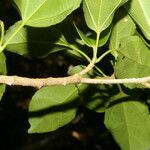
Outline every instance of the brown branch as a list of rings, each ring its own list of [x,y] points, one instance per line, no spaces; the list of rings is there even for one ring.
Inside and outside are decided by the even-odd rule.
[[[150,87],[146,85],[150,85],[150,76],[141,78],[135,78],[121,79],[103,78],[96,79],[84,78],[77,74],[75,74],[75,75],[67,77],[53,78],[52,77],[46,78],[31,78],[15,76],[10,76],[0,75],[0,83],[3,84],[9,85],[11,86],[15,85],[22,86],[26,86],[35,87],[39,89],[42,87],[52,85],[59,85],[76,84],[82,83],[89,84],[122,84],[126,83],[131,84],[141,84],[147,87],[148,88],[150,88]]]

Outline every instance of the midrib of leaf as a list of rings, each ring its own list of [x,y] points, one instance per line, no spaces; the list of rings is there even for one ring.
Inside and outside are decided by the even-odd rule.
[[[65,100],[66,101],[78,90],[76,86],[73,87],[75,87],[73,91],[69,93],[71,94],[67,96]]]
[[[56,105],[56,106],[63,103],[63,102],[68,100],[74,93],[75,91],[76,93],[76,88],[78,87],[75,87],[75,90],[72,91],[68,97],[66,97],[64,101]],[[37,125],[33,128],[31,129],[33,130],[38,126],[41,124],[42,120],[40,120],[35,124]]]
[[[95,27],[96,30],[97,28],[97,27],[92,14],[86,0],[85,1],[85,3],[89,12],[90,15],[93,23]]]
[[[36,8],[38,9],[34,9],[36,10],[32,12],[34,13],[30,13],[32,14],[28,17],[26,18],[28,19],[23,20],[24,24],[37,12],[43,5],[46,1],[47,0],[43,1],[44,2],[40,4],[42,5],[38,5],[40,6]],[[28,5],[27,4],[27,6],[28,6]]]
[[[13,36],[10,36],[10,37],[4,44],[0,50],[0,52],[4,50],[9,43],[13,38],[22,28],[22,26],[23,28],[25,24],[28,20],[29,19],[31,18],[38,9],[40,9],[45,2],[46,0],[34,11],[33,12],[26,20],[22,20],[22,22],[15,32],[11,35]]]
[[[146,13],[143,7],[142,2],[143,1],[138,0],[140,5],[141,5],[141,7],[145,16],[149,26],[150,26],[149,18],[148,18]]]
[[[69,8],[66,10],[62,12],[58,15],[56,15],[50,18],[52,19],[62,15],[64,15],[62,14],[73,8],[75,7],[70,7],[72,8]],[[45,18],[34,19],[34,20],[30,22],[33,22],[39,20],[49,19],[49,17],[45,17]]]
[[[100,2],[100,8],[98,16],[98,21],[97,34],[100,34],[101,31],[100,26],[100,16],[102,8],[102,0]]]
[[[109,18],[117,8],[120,4],[121,2],[121,0],[120,0],[119,4],[114,8],[105,20],[103,24],[102,25],[102,26],[100,30],[101,31],[104,25],[107,21]]]
[[[1,48],[0,51],[0,52],[4,50],[9,43],[14,37],[22,28],[24,25],[24,23],[20,24],[20,25],[17,29],[9,38],[4,44]]]

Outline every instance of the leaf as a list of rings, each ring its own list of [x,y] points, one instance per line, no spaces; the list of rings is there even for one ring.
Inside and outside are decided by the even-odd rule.
[[[109,98],[118,93],[118,89],[116,85],[92,85],[82,84],[78,84],[77,86],[81,97],[82,94],[82,102],[83,106],[87,107],[88,109],[93,110],[100,113],[105,111],[105,107],[109,104]],[[70,74],[68,75],[74,75],[72,74],[78,73],[84,69],[86,67],[84,66],[79,65],[69,69],[68,73]],[[92,70],[87,74],[83,76],[87,78],[94,76],[95,71],[93,70]],[[83,92],[84,90],[84,94]]]
[[[67,46],[69,45],[64,36],[57,29],[53,27],[49,28],[34,28],[26,26],[25,26],[14,36],[8,44],[6,48],[7,50],[21,55],[30,55],[35,57],[39,57],[44,56],[50,53],[57,52],[65,49],[64,48],[63,46]],[[20,21],[16,23],[7,30],[5,37],[5,41],[7,41],[20,25],[22,22]],[[56,46],[57,45],[59,46]]]
[[[89,28],[93,30],[97,33],[99,33],[104,30],[110,25],[113,18],[115,12],[118,7],[122,5],[126,2],[129,0],[126,0],[95,0],[83,0],[83,8],[86,22]]]
[[[65,19],[67,15],[68,15],[74,10],[80,6],[81,0],[14,0],[14,2],[16,5],[19,11],[22,18],[23,24],[35,27],[45,27],[53,25],[58,23]]]
[[[134,35],[135,31],[136,33],[136,28],[135,24],[132,19],[131,19],[129,15],[125,15],[125,12],[123,11],[118,11],[117,14],[116,18],[117,20],[117,21],[113,28],[110,40],[110,49],[119,49],[119,46],[122,38],[129,36]],[[116,51],[112,53],[115,54],[113,55],[117,57],[118,56],[118,52]],[[121,14],[120,17],[118,14]]]
[[[6,73],[6,60],[4,59],[6,59],[4,54],[1,52],[0,55],[0,75],[5,75]],[[5,85],[1,85],[0,83],[0,101],[2,97],[4,92],[5,92]]]
[[[86,35],[80,30],[76,27],[76,29],[78,33],[84,44],[85,44],[90,47],[94,47],[95,44],[95,40],[91,38]]]
[[[99,41],[98,46],[99,47],[103,47],[101,46],[105,45],[109,38],[111,33],[111,28],[112,30],[111,25],[110,27],[101,32]]]
[[[77,103],[76,99],[78,98],[78,91],[75,85],[67,85],[65,86],[51,86],[45,87],[36,92],[36,93],[33,97],[30,103],[29,108],[30,113],[36,114],[36,115],[29,118],[29,122],[31,126],[29,130],[27,131],[30,133],[38,133],[49,132],[57,129],[65,125],[69,122],[75,117],[77,108]]]
[[[132,0],[131,2],[127,3],[126,8],[131,16],[139,26],[144,34],[146,38],[150,40],[150,1],[148,0]]]
[[[113,98],[113,100],[118,102],[111,105],[106,109],[105,114],[105,124],[108,129],[112,134],[116,141],[119,145],[121,148],[121,150],[146,150],[150,149],[150,124],[150,120],[149,111],[147,106],[141,102],[137,101],[133,98],[126,95],[122,93],[121,93]]]
[[[118,78],[138,78],[148,76],[150,75],[150,52],[149,50],[140,38],[136,36],[131,36],[122,39],[121,46],[118,52],[119,52],[119,54],[115,67],[115,76]],[[127,85],[127,84],[125,85],[131,88],[139,87],[141,86],[133,85]]]
[[[4,29],[4,25],[2,21],[0,19],[0,46],[1,46],[3,42],[4,32],[5,32]]]
[[[109,102],[110,98],[119,92],[117,86],[115,85],[91,85],[87,90],[85,95],[84,96],[83,101],[83,105],[89,109],[95,111],[99,113],[101,113],[105,112],[105,110],[109,104]]]
[[[82,42],[86,45],[90,47],[94,47],[96,42],[95,38],[96,40],[96,37],[92,38],[92,37],[86,35],[76,27],[76,29],[79,35],[82,40]],[[109,30],[105,29],[107,30],[104,30],[101,34],[99,41],[98,47],[100,47],[104,45],[107,41],[110,35],[111,31],[109,28]]]

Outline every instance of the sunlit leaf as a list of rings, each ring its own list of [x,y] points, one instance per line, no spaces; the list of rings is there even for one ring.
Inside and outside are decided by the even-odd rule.
[[[150,40],[150,0],[131,0],[126,6],[126,7],[128,11],[131,16],[139,26],[146,37]]]
[[[45,27],[53,25],[60,22],[64,19],[65,19],[67,15],[68,15],[74,10],[80,6],[81,0],[14,0],[14,2],[16,5],[19,11],[22,18],[23,24],[26,25],[37,27]]]
[[[45,87],[36,92],[31,101],[29,106],[29,110],[31,113],[32,114],[37,114],[29,117],[29,122],[31,126],[28,132],[31,133],[36,133],[49,132],[57,129],[67,124],[68,123],[75,117],[76,113],[77,106],[78,90],[75,86],[76,85],[68,85],[64,86],[51,86]]]
[[[99,33],[104,30],[110,25],[115,12],[118,7],[124,4],[127,0],[95,0],[83,0],[83,8],[86,22],[89,28],[91,28],[93,30],[97,33]]]

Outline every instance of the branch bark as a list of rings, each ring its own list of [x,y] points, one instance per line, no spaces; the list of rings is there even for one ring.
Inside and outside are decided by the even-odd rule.
[[[150,76],[141,78],[135,78],[121,79],[103,78],[92,79],[88,78],[81,77],[79,74],[75,74],[75,75],[67,77],[53,78],[52,77],[46,78],[29,78],[25,77],[13,76],[0,75],[0,84],[5,84],[11,86],[27,86],[34,87],[39,89],[42,87],[52,85],[59,85],[76,84],[82,83],[87,84],[122,84],[126,83],[131,84],[139,84],[143,85],[148,88],[150,88]]]

